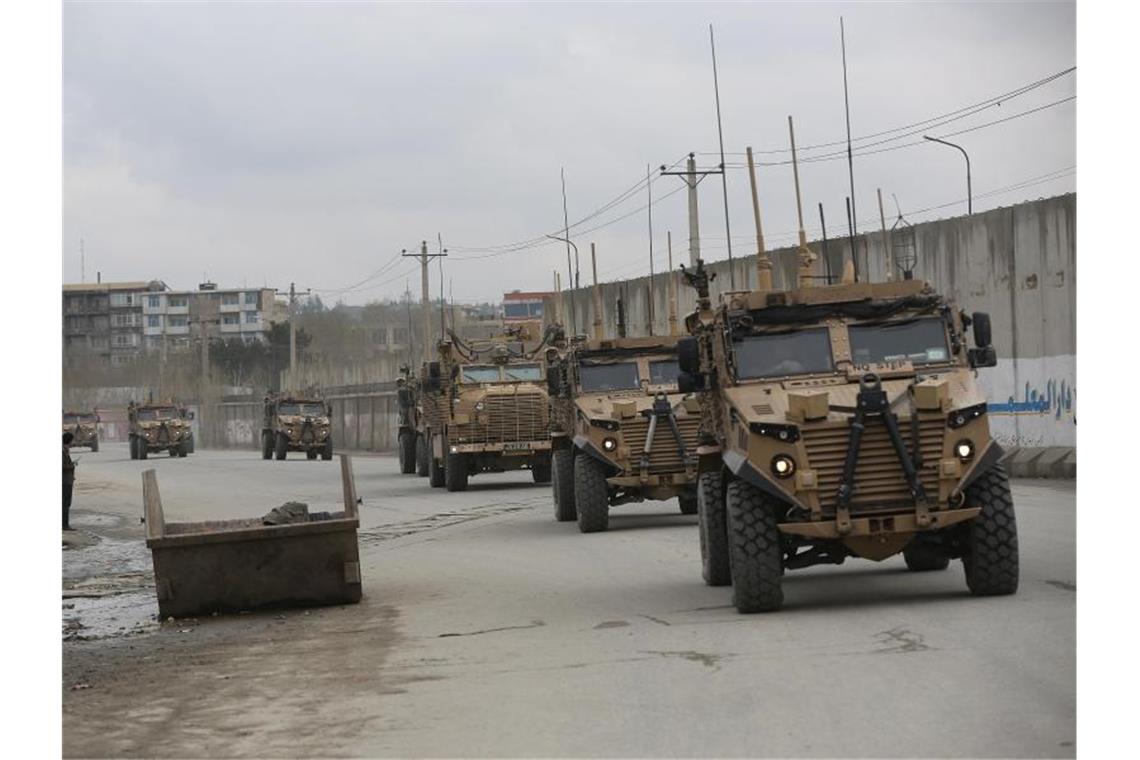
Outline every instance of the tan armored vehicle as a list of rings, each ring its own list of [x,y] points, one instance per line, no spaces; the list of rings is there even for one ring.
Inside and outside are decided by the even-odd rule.
[[[853,283],[787,290],[727,293],[713,309],[708,298],[708,280],[701,268],[687,275],[700,293],[699,308],[685,321],[693,337],[680,343],[681,389],[698,389],[702,407],[699,490],[700,535],[704,576],[709,585],[733,584],[734,603],[740,612],[775,610],[783,604],[783,571],[818,564],[839,564],[851,556],[880,561],[900,552],[912,571],[944,570],[951,559],[962,559],[968,588],[976,595],[1014,594],[1019,579],[1017,529],[1007,474],[998,462],[1002,453],[990,433],[985,399],[974,369],[996,365],[988,314],[965,315],[924,282]],[[972,323],[974,348],[967,348],[967,329]]]
[[[397,446],[400,472],[404,474],[414,474],[417,470],[417,462],[422,445],[418,447],[420,410],[418,404],[418,381],[408,365],[402,365],[397,380],[398,424]],[[423,474],[427,475],[426,462]]]
[[[195,450],[191,426],[185,408],[172,403],[164,404],[150,403],[137,406],[132,402],[128,407],[130,458],[135,459],[146,459],[149,453],[167,451],[172,456],[184,457]]]
[[[610,507],[632,502],[678,498],[682,514],[696,514],[697,446],[700,409],[696,397],[685,397],[678,391],[677,337],[627,337],[576,342],[549,371],[548,382],[554,419],[552,480],[556,520],[563,521],[577,520],[582,533],[607,530]]]
[[[313,396],[269,395],[265,397],[261,443],[263,459],[285,460],[289,451],[303,451],[310,461],[320,456],[323,460],[332,460],[333,446],[330,428],[330,407],[322,400]]]
[[[85,412],[63,411],[63,432],[70,432],[73,436],[72,447],[87,447],[93,452],[97,452],[99,448],[98,426],[99,418],[95,412]]]
[[[525,350],[524,342],[516,336],[467,344],[452,334],[451,338],[440,342],[438,348],[440,359],[424,366],[420,384],[421,432],[431,485],[453,491],[465,491],[470,475],[530,468],[535,483],[549,483],[551,470],[549,424],[549,402],[544,377],[544,364]]]

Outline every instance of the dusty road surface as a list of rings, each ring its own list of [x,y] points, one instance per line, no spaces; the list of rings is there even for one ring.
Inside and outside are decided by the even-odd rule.
[[[262,461],[257,453],[200,451],[185,459],[129,460],[125,446],[107,445],[100,454],[82,455],[72,521],[83,528],[64,552],[64,750],[66,756],[245,757],[378,756],[1075,756],[1075,489],[1071,483],[1015,482],[1014,490],[1021,536],[1021,590],[1014,597],[977,599],[967,594],[959,562],[945,572],[911,574],[899,559],[790,571],[785,580],[786,610],[776,614],[741,617],[730,605],[730,589],[703,586],[694,518],[679,515],[676,502],[620,507],[607,534],[580,535],[574,525],[555,523],[547,487],[533,486],[527,473],[476,476],[465,494],[429,488],[426,479],[398,474],[393,457],[354,459],[362,510],[361,547],[365,598],[360,605],[158,623],[141,526],[141,470],[155,466],[169,520],[257,516],[288,499],[306,501],[315,509],[335,507],[340,492],[337,462]]]

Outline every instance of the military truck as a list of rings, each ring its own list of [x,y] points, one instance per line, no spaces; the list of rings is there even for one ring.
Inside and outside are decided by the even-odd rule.
[[[700,408],[695,397],[682,395],[678,388],[677,337],[623,337],[575,342],[547,372],[554,427],[552,434],[552,482],[555,518],[559,521],[577,520],[581,532],[605,531],[608,527],[610,507],[646,500],[679,499],[681,514],[697,514],[697,449]]]
[[[285,460],[289,451],[304,451],[308,460],[315,460],[319,455],[322,460],[332,460],[333,446],[330,427],[331,407],[315,395],[269,394],[264,401],[263,424],[261,436],[262,459]]]
[[[70,432],[73,436],[71,447],[87,447],[93,452],[99,452],[99,439],[98,430],[99,416],[94,412],[63,411],[63,432]]]
[[[438,344],[439,360],[424,364],[420,380],[421,438],[431,485],[453,491],[466,490],[470,475],[530,468],[535,483],[549,483],[551,476],[549,402],[544,376],[544,362],[535,358],[539,349],[528,352],[522,335],[509,335],[466,344],[453,333]]]
[[[1003,452],[991,436],[985,396],[977,381],[977,369],[996,365],[988,314],[966,315],[924,282],[908,279],[882,283],[851,282],[810,288],[810,277],[802,277],[798,289],[725,293],[713,309],[708,294],[708,276],[701,265],[687,276],[698,291],[698,309],[685,320],[691,335],[678,345],[681,390],[697,390],[701,405],[698,494],[700,537],[704,579],[711,585],[733,584],[733,602],[740,612],[776,611],[783,603],[783,571],[818,564],[841,564],[848,556],[880,561],[901,552],[910,571],[943,571],[952,559],[962,559],[968,589],[975,595],[1014,594],[1019,578],[1017,528],[1007,473],[999,463]],[[967,330],[972,325],[974,347],[968,347]]]
[[[167,451],[170,456],[185,457],[194,450],[194,441],[191,427],[185,407],[172,403],[149,403],[137,405],[132,402],[128,406],[129,433],[128,438],[131,459],[145,460],[149,453]]]
[[[409,365],[402,365],[397,380],[398,424],[397,446],[400,472],[404,474],[412,474],[416,472],[420,447],[417,446],[419,433],[418,381]]]

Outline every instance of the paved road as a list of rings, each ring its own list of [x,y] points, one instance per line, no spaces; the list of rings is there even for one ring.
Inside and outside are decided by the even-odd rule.
[[[133,635],[107,635],[96,615],[107,604],[121,622],[154,609],[148,588],[74,601],[93,615],[93,638],[64,643],[64,746],[66,755],[399,756],[1075,756],[1075,489],[1071,483],[1015,482],[1022,555],[1021,591],[1014,597],[978,600],[968,595],[958,562],[944,573],[910,574],[899,559],[795,571],[786,576],[786,609],[774,615],[740,616],[730,605],[730,591],[702,585],[694,517],[680,516],[675,502],[618,508],[608,533],[587,536],[554,521],[547,488],[531,485],[528,473],[478,476],[462,495],[429,488],[425,479],[398,475],[392,457],[354,459],[362,508],[361,547],[366,599],[357,606],[140,625]],[[124,447],[111,447],[81,460],[77,519],[102,541],[65,552],[65,583],[88,573],[102,550],[139,577],[141,492],[139,472],[155,465],[169,520],[259,515],[286,499],[306,500],[315,508],[334,507],[339,494],[338,465],[317,461],[262,462],[254,452],[199,452],[184,460],[129,461]]]

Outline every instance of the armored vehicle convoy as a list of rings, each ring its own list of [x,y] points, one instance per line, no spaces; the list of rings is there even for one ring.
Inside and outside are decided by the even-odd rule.
[[[685,320],[692,336],[679,344],[680,388],[700,390],[701,436],[698,495],[704,580],[711,585],[733,584],[734,604],[740,612],[774,611],[783,604],[783,571],[818,564],[841,564],[849,555],[879,561],[901,552],[910,571],[943,570],[951,559],[962,559],[968,590],[977,595],[1014,594],[1019,580],[1017,529],[1007,473],[998,462],[1002,452],[989,433],[986,399],[976,380],[976,369],[996,365],[988,314],[959,312],[925,282],[909,280],[810,287],[810,278],[801,276],[799,289],[726,293],[714,309],[708,296],[708,278],[702,267],[687,276],[698,291],[698,309]],[[972,323],[974,348],[967,348],[967,330]]]
[[[132,402],[128,407],[129,434],[128,439],[131,459],[146,459],[149,453],[167,451],[172,456],[185,457],[194,450],[194,439],[185,408],[172,403],[164,404],[151,403],[136,405]]]
[[[607,530],[610,507],[637,501],[678,499],[682,514],[697,514],[697,449],[700,408],[695,396],[684,397],[678,390],[677,337],[623,337],[576,342],[547,372],[554,421],[552,483],[556,520],[563,521],[577,520],[582,533]]]
[[[265,399],[261,442],[263,459],[285,460],[289,451],[303,451],[310,461],[320,456],[324,461],[332,460],[333,446],[330,428],[330,406],[316,396],[267,395]]]
[[[98,452],[99,446],[98,426],[99,418],[95,412],[85,412],[63,411],[63,432],[70,432],[73,436],[71,447],[87,447],[93,452]]]
[[[418,407],[418,381],[408,365],[401,365],[400,375],[397,379],[398,431],[397,443],[399,467],[402,474],[414,474],[417,469],[419,422],[420,411]]]
[[[526,352],[524,341],[514,335],[468,344],[453,334],[438,344],[439,360],[424,365],[420,383],[421,429],[431,485],[453,491],[466,490],[470,475],[530,468],[535,483],[548,483],[551,478],[549,401],[544,379],[544,363],[532,357],[539,351]]]

